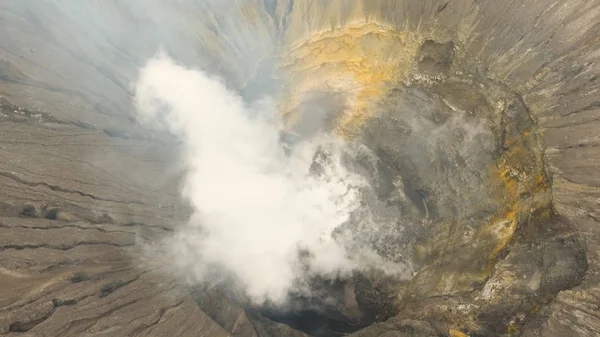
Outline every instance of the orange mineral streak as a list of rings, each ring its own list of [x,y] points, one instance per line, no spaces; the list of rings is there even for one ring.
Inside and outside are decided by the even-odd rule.
[[[505,156],[495,168],[492,177],[501,183],[498,193],[500,198],[498,199],[504,201],[503,212],[490,220],[490,225],[487,229],[497,240],[497,244],[493,246],[488,259],[491,261],[495,260],[500,253],[509,245],[517,229],[518,197],[519,183],[516,178],[511,176],[512,169],[507,161]]]
[[[498,244],[494,246],[489,256],[491,262],[512,242],[518,226],[518,219],[534,208],[545,207],[542,203],[550,200],[541,198],[539,202],[521,199],[521,193],[526,192],[530,194],[541,194],[548,193],[549,187],[546,177],[541,168],[541,163],[532,165],[534,172],[525,172],[529,170],[522,167],[522,163],[528,161],[535,161],[539,159],[525,145],[533,135],[525,130],[520,137],[515,137],[506,141],[507,150],[493,169],[492,177],[501,183],[499,190],[499,199],[504,201],[504,212],[491,220],[489,230],[498,240]]]
[[[370,116],[373,110],[373,105],[388,92],[390,85],[402,80],[415,59],[421,40],[415,33],[395,31],[372,23],[344,27],[331,31],[315,33],[309,39],[295,43],[282,52],[279,61],[289,80],[281,107],[287,120],[294,121],[293,114],[305,98],[312,93],[332,93],[341,94],[345,100],[345,110],[339,112],[335,125],[335,131],[339,135],[351,138],[355,132]]]
[[[449,336],[452,337],[468,337],[468,335],[457,329],[450,329],[449,332]]]

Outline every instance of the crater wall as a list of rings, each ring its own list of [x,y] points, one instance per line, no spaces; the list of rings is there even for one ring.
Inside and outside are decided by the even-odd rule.
[[[390,176],[402,178],[401,192],[382,181],[377,202],[388,201],[396,193],[404,197],[412,241],[401,243],[402,252],[421,268],[412,281],[399,287],[387,320],[358,331],[355,336],[453,335],[596,336],[600,330],[599,228],[600,214],[600,1],[379,0],[114,1],[7,1],[0,2],[0,138],[0,203],[1,269],[2,279],[0,332],[63,335],[124,333],[157,336],[179,328],[180,335],[231,336],[303,336],[300,332],[247,311],[217,292],[195,302],[188,288],[165,285],[154,264],[138,266],[138,240],[167,234],[186,212],[175,197],[177,184],[164,178],[175,144],[143,128],[133,116],[132,95],[139,68],[161,49],[186,66],[198,67],[219,76],[250,99],[264,93],[275,96],[290,129],[308,137],[321,117],[312,107],[321,106],[337,113],[326,118],[332,132],[365,145]],[[379,300],[369,301],[371,294],[353,291],[364,307],[376,307]],[[363,289],[389,292],[389,286],[374,287],[372,281]]]

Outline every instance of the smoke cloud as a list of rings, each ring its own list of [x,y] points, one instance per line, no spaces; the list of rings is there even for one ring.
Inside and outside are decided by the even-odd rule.
[[[359,176],[346,170],[341,163],[340,154],[344,146],[340,141],[325,136],[296,144],[291,151],[285,151],[280,140],[281,125],[274,105],[268,98],[249,106],[239,95],[226,87],[223,80],[209,76],[203,71],[185,68],[163,54],[150,61],[141,71],[136,93],[136,102],[141,120],[157,123],[182,139],[185,145],[184,161],[187,170],[182,195],[194,208],[187,225],[179,229],[176,235],[169,240],[170,253],[178,271],[183,271],[196,282],[219,282],[218,275],[226,275],[237,282],[255,303],[267,301],[282,303],[290,291],[302,291],[308,276],[336,276],[360,268],[361,262],[351,257],[341,240],[334,239],[334,231],[348,221],[351,214],[360,206],[359,189],[365,183]],[[332,155],[319,176],[308,174],[318,147],[327,149]]]

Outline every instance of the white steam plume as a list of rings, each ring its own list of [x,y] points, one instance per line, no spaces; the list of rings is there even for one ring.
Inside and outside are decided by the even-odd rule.
[[[267,100],[257,108],[249,108],[239,96],[226,88],[223,81],[196,70],[186,69],[163,55],[152,60],[142,69],[137,87],[136,101],[140,116],[148,120],[161,123],[184,141],[187,172],[183,197],[189,201],[194,210],[188,225],[180,229],[171,242],[174,262],[180,269],[190,273],[195,281],[206,281],[214,268],[225,271],[234,277],[253,300],[259,303],[266,300],[281,304],[290,290],[297,290],[306,275],[333,275],[350,271],[356,268],[356,262],[349,258],[344,246],[332,238],[332,232],[347,221],[350,215],[359,205],[357,186],[362,183],[359,178],[343,169],[334,155],[333,165],[326,166],[326,172],[317,178],[308,174],[317,145],[328,145],[335,155],[336,142],[330,139],[298,144],[291,154],[286,154],[280,143],[280,127],[274,107]]]

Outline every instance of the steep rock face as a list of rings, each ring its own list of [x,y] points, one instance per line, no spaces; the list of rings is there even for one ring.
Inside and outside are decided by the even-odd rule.
[[[405,241],[390,244],[419,270],[413,280],[394,286],[399,298],[391,300],[395,317],[355,333],[359,336],[451,335],[595,336],[599,330],[599,254],[600,153],[598,149],[600,68],[600,2],[591,0],[545,2],[533,1],[346,1],[190,1],[171,3],[156,1],[106,1],[63,5],[47,0],[31,6],[15,0],[0,3],[3,30],[0,35],[0,77],[2,144],[1,234],[2,238],[2,332],[60,335],[100,334],[165,334],[217,336],[268,336],[303,335],[268,319],[254,316],[218,293],[206,294],[194,302],[190,290],[164,279],[159,266],[139,264],[140,237],[151,241],[185,218],[185,209],[178,205],[175,182],[160,179],[174,144],[160,135],[150,135],[131,116],[131,93],[137,70],[161,46],[181,62],[224,76],[230,84],[250,96],[266,91],[276,97],[290,128],[308,138],[320,125],[361,144],[376,156],[379,167],[377,198],[402,209]],[[369,300],[371,285],[355,295],[364,308],[372,308],[381,299]],[[328,107],[326,119],[312,106]]]

